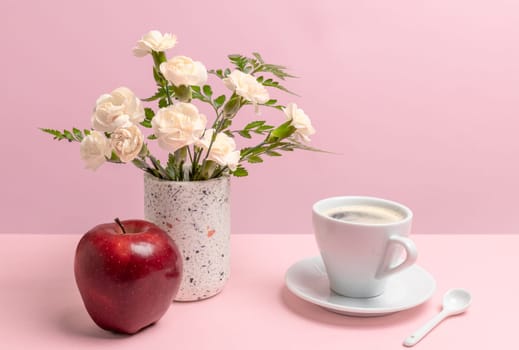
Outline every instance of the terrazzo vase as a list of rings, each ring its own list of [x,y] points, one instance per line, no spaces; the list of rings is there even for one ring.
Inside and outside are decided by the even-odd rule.
[[[205,299],[217,294],[222,290],[230,275],[230,177],[223,177],[202,181],[188,181],[182,182],[161,180],[146,173],[144,173],[144,206],[145,218],[163,229],[170,235],[177,245],[183,257],[183,278],[175,301],[192,301]]]

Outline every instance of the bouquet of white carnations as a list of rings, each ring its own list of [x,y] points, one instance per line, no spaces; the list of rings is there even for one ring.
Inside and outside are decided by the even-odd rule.
[[[270,97],[266,87],[279,89],[291,93],[277,81],[293,76],[286,73],[284,66],[265,63],[260,54],[254,52],[251,58],[240,55],[228,55],[233,69],[207,70],[202,63],[185,56],[177,56],[167,59],[165,51],[174,47],[177,41],[174,35],[151,31],[140,39],[132,52],[139,58],[149,54],[153,59],[153,76],[158,88],[153,96],[140,100],[129,88],[121,87],[98,98],[91,118],[92,128],[83,130],[76,128],[70,130],[40,129],[58,140],[67,140],[71,142],[80,142],[80,154],[87,168],[94,170],[104,163],[130,163],[157,178],[176,181],[191,181],[204,180],[230,174],[244,177],[248,174],[244,163],[261,163],[264,156],[280,156],[282,151],[291,151],[298,149],[317,151],[307,145],[310,136],[315,133],[308,116],[293,103],[283,106]],[[253,120],[240,129],[231,129],[233,122],[239,111],[246,105],[252,105],[257,116],[261,107],[283,111],[286,119],[276,127],[263,120]],[[208,73],[220,79],[231,92],[230,96],[222,95],[214,96],[212,87],[207,84]],[[156,140],[160,148],[168,152],[167,161],[163,163],[152,155],[145,140]],[[216,116],[210,125],[206,116],[199,111],[193,99],[210,105]],[[261,142],[237,150],[235,139],[237,135],[244,138],[261,137]],[[156,113],[152,108],[144,107],[142,102],[159,101]],[[140,127],[152,129],[148,137],[143,135]]]

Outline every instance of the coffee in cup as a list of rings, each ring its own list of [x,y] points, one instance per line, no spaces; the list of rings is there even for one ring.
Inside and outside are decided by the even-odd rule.
[[[410,209],[398,203],[380,198],[357,196],[345,196],[323,199],[313,205],[313,226],[316,239],[330,282],[330,288],[338,294],[350,297],[373,297],[383,293],[388,276],[409,267],[416,261],[417,251],[413,241],[407,237],[410,231],[412,218],[412,213]],[[401,258],[403,251],[405,256]]]
[[[400,221],[404,219],[405,215],[400,212],[387,207],[368,205],[353,204],[351,205],[346,205],[333,208],[325,212],[324,214],[334,219],[352,223],[375,224],[386,224]]]

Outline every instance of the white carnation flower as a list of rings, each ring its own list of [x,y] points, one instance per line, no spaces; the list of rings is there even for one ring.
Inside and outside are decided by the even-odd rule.
[[[240,151],[236,149],[235,140],[224,133],[218,133],[209,151],[208,160],[212,160],[222,166],[227,166],[232,171],[236,170],[240,160]],[[197,145],[207,150],[209,149],[214,132],[214,129],[208,129],[203,136],[197,143]]]
[[[85,161],[87,169],[95,170],[101,166],[106,160],[106,158],[111,156],[111,146],[109,141],[103,133],[94,130],[88,135],[84,137],[80,145],[80,156],[83,161]]]
[[[315,134],[315,130],[312,125],[309,117],[305,113],[302,109],[298,108],[295,103],[291,103],[283,110],[288,119],[292,121],[291,123],[296,129],[294,135],[304,141],[309,143],[310,139],[309,136]]]
[[[204,131],[207,123],[207,118],[199,112],[195,105],[188,103],[177,103],[175,105],[160,109],[152,120],[152,126],[160,147],[169,152],[173,152],[185,146],[190,145],[200,138]]]
[[[144,139],[141,130],[135,125],[132,124],[126,127],[121,127],[117,129],[110,135],[110,139],[111,145],[118,156],[122,162],[126,163],[131,161],[136,158],[140,151],[143,145]]]
[[[99,131],[111,132],[120,127],[126,126],[130,124],[136,124],[143,121],[145,117],[144,110],[142,103],[131,90],[125,87],[119,87],[110,93],[101,95],[97,100],[96,105],[91,120],[93,128]]]
[[[238,70],[234,70],[227,78],[223,79],[225,86],[254,105],[256,113],[258,113],[258,104],[266,103],[269,99],[269,94],[265,87],[260,83],[250,74],[244,73]]]
[[[160,71],[168,81],[177,86],[184,85],[188,86],[193,85],[202,86],[207,80],[207,69],[200,61],[194,61],[190,58],[185,56],[176,56],[165,62],[160,65]]]
[[[159,52],[172,48],[176,45],[177,41],[177,37],[169,33],[162,34],[161,32],[156,30],[152,30],[143,36],[141,40],[138,41],[136,47],[133,48],[133,54],[138,57],[142,57],[154,51]]]

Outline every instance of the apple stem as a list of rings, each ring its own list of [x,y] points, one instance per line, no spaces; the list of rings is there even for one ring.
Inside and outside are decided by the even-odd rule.
[[[119,226],[122,230],[123,234],[127,233],[126,232],[126,231],[119,218],[117,216],[114,220]]]

